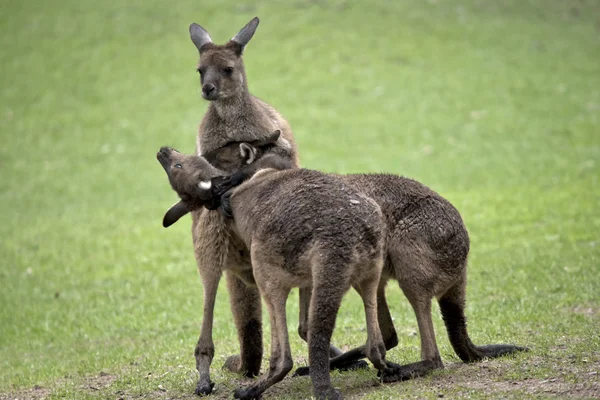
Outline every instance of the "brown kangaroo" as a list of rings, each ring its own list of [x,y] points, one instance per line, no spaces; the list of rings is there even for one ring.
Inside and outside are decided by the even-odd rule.
[[[211,102],[199,128],[197,140],[197,154],[211,152],[233,142],[245,141],[250,142],[265,139],[269,133],[277,129],[281,131],[281,139],[268,150],[279,156],[278,160],[285,160],[286,167],[299,167],[299,162],[295,141],[289,124],[274,108],[249,93],[242,53],[254,34],[259,22],[258,18],[254,18],[229,41],[223,45],[214,44],[208,32],[198,24],[190,24],[190,37],[201,55],[198,67],[203,98]],[[221,213],[197,207],[192,212],[192,233],[195,256],[204,287],[202,324],[200,336],[195,350],[196,366],[199,373],[196,394],[210,394],[214,386],[210,378],[210,367],[214,354],[212,331],[214,307],[218,285],[223,271],[227,271],[226,275],[231,307],[240,345],[240,355],[230,357],[224,365],[231,370],[252,377],[259,373],[263,353],[262,342],[262,313],[259,293],[250,276],[240,276],[236,271],[243,267],[250,268],[250,255],[242,243],[231,240],[230,227]],[[174,222],[189,211],[184,203],[178,203],[170,211],[167,219]],[[231,173],[235,171],[224,167],[224,173]]]
[[[417,181],[391,174],[352,174],[339,176],[344,181],[378,203],[382,210],[386,224],[386,260],[378,291],[378,319],[387,351],[396,346],[398,341],[386,301],[385,287],[389,279],[396,279],[416,314],[421,340],[421,361],[401,366],[387,362],[394,372],[386,374],[382,379],[387,382],[408,379],[423,375],[436,368],[444,368],[437,346],[431,316],[431,298],[437,298],[452,346],[462,361],[471,362],[526,350],[526,348],[507,344],[479,346],[474,345],[468,335],[464,311],[466,290],[466,268],[469,249],[469,237],[459,212],[446,199]],[[269,145],[268,140],[259,144],[233,143],[214,152],[209,156],[222,162],[226,159],[230,169],[241,169],[232,175],[243,180],[245,175],[239,171],[250,170],[249,162],[265,167],[271,164],[280,168],[280,163],[262,157]],[[304,287],[301,291],[300,326],[301,336],[306,334],[308,327],[308,310],[310,306],[310,290]],[[331,368],[340,367],[365,356],[364,347],[359,347],[332,359]],[[214,191],[212,201],[239,181],[228,180]],[[307,367],[297,369],[296,376],[310,373]],[[276,141],[276,135],[271,137],[270,142]]]
[[[283,379],[293,366],[286,322],[286,301],[292,287],[308,288],[312,292],[308,316],[308,337],[310,372],[314,394],[319,399],[341,399],[341,394],[333,388],[330,381],[329,350],[337,312],[346,291],[353,285],[362,297],[365,309],[368,339],[363,352],[384,377],[390,371],[385,362],[385,348],[377,318],[377,293],[384,261],[385,229],[381,210],[375,202],[334,175],[303,169],[261,169],[229,193],[228,202],[233,218],[229,222],[238,239],[246,245],[251,254],[252,266],[239,266],[235,273],[242,277],[253,277],[269,310],[271,329],[271,354],[269,371],[250,387],[237,389],[234,397],[242,399],[256,399],[271,386]],[[201,157],[181,154],[164,146],[156,156],[166,172],[173,188],[190,210],[194,210],[213,197],[212,181],[223,174]]]
[[[282,138],[268,146],[267,157],[264,162],[280,169],[299,167],[299,162],[297,149],[289,123],[272,107],[249,93],[242,55],[244,49],[252,37],[259,23],[258,18],[254,18],[225,45],[214,45],[208,31],[196,24],[190,25],[190,37],[201,55],[198,67],[203,98],[211,102],[200,125],[197,140],[197,154],[210,154],[231,143],[251,142],[256,144],[269,139],[267,132],[280,131]],[[243,373],[249,377],[259,374],[262,357],[262,318],[260,298],[256,285],[232,272],[240,265],[250,266],[249,254],[242,244],[230,241],[231,233],[223,215],[208,210],[216,208],[209,202],[206,209],[200,208],[192,212],[192,233],[195,256],[204,287],[204,302],[201,332],[195,351],[196,362],[199,378],[195,394],[207,394],[212,392],[213,384],[210,378],[210,367],[214,354],[212,331],[214,304],[219,281],[224,270],[226,275],[231,307],[240,345],[240,355],[229,357],[224,366],[234,372]],[[166,220],[174,222],[190,211],[183,203],[178,203],[169,210]],[[361,366],[359,362],[337,364],[343,369]],[[236,171],[224,162],[220,163],[220,169],[227,173]],[[244,174],[225,184],[239,184],[248,174]],[[331,345],[331,355],[340,355],[342,351]],[[219,161],[215,159],[209,159],[210,163]],[[302,339],[307,339],[305,332]],[[261,164],[250,168],[258,168]]]

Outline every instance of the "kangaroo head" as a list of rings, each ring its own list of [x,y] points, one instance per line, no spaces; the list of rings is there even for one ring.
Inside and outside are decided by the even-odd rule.
[[[233,142],[203,156],[188,155],[180,153],[176,150],[168,147],[162,147],[157,154],[157,158],[167,173],[170,184],[181,200],[168,210],[163,219],[163,226],[168,227],[190,211],[196,210],[204,206],[209,209],[218,208],[219,200],[213,196],[212,183],[213,179],[221,176],[219,169],[225,169],[224,166],[229,166],[232,170],[236,170],[261,158],[265,151],[275,145],[280,136],[280,131],[276,130],[265,139],[251,142]]]
[[[280,130],[276,130],[265,139],[248,142],[232,142],[222,147],[202,155],[211,165],[221,170],[228,171],[235,171],[260,159],[267,150],[274,146],[279,139],[281,134]]]
[[[181,201],[170,208],[163,220],[163,225],[166,227],[175,222],[189,211],[193,211],[204,206],[210,207],[214,200],[211,189],[212,185],[212,178],[220,175],[218,171],[207,162],[204,158],[193,155],[186,155],[178,152],[177,150],[166,147],[162,147],[157,154],[157,158],[165,170],[172,188],[179,196]]]
[[[198,24],[192,23],[189,28],[191,39],[200,53],[200,61],[197,69],[200,75],[200,81],[202,89],[202,98],[211,101],[233,97],[247,90],[247,86],[242,56],[243,50],[252,37],[260,21],[256,16],[228,42],[222,46],[214,44],[208,32]]]

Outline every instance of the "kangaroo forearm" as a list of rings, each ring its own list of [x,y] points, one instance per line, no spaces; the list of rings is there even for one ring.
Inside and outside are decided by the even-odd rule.
[[[212,179],[212,192],[213,200],[222,198],[220,197],[233,188],[240,185],[245,181],[252,177],[258,170],[268,168],[280,170],[290,169],[294,167],[292,160],[288,156],[275,153],[269,153],[253,163],[244,166],[232,174],[226,177],[217,177]]]

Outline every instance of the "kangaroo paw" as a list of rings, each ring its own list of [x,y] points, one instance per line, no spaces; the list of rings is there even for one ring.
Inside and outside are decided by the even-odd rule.
[[[259,392],[256,387],[252,386],[248,386],[250,387],[246,387],[238,388],[234,393],[234,398],[236,399],[249,400],[256,399],[260,399],[262,393]]]

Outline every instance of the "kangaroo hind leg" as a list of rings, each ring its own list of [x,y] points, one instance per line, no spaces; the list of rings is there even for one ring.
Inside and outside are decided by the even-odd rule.
[[[380,329],[378,317],[378,301],[377,301],[379,273],[374,276],[363,281],[354,286],[360,295],[363,301],[365,312],[368,336],[367,343],[364,347],[364,353],[378,371],[384,371],[386,367],[385,357],[386,353],[386,347]]]
[[[365,357],[364,346],[349,351],[345,353],[334,345],[330,343],[330,369],[335,370],[344,371],[368,368],[368,363],[361,359]],[[308,323],[309,317],[310,299],[312,291],[310,287],[299,289],[299,319],[298,334],[304,341],[308,341]],[[297,368],[292,377],[303,376],[308,376],[310,373],[310,366],[303,366]]]
[[[285,281],[280,273],[281,265],[271,260],[268,256],[268,252],[261,247],[253,245],[251,255],[253,262],[253,274],[261,296],[268,309],[271,327],[271,349],[270,364],[268,372],[261,376],[259,380],[250,386],[237,389],[234,394],[235,399],[255,399],[260,397],[265,390],[283,379],[292,368],[293,364],[287,328],[286,313],[286,303],[291,287]]]
[[[443,364],[439,352],[436,341],[431,312],[431,297],[427,290],[415,290],[407,289],[405,284],[400,286],[404,286],[404,292],[410,303],[416,315],[421,345],[421,361],[403,365],[397,365],[388,362],[388,366],[393,366],[393,372],[384,374],[382,381],[387,383],[389,382],[402,381],[418,377],[423,376],[436,369],[443,368]]]
[[[329,263],[325,262],[313,270],[313,286],[309,311],[308,338],[310,375],[313,387],[314,396],[318,399],[341,399],[342,395],[331,385],[329,361],[330,345],[337,315],[344,295],[350,286],[344,270],[339,273],[330,273],[340,269],[341,265],[332,262],[333,268],[327,268]]]
[[[382,278],[379,283],[377,294],[377,316],[380,329],[383,339],[386,351],[396,347],[398,343],[398,337],[392,319],[386,299],[385,288],[387,283],[386,279]],[[365,345],[358,347],[350,350],[330,360],[330,365],[331,369],[355,369],[367,364],[360,359],[366,357],[366,352]],[[386,364],[393,367],[395,365],[386,361]],[[346,366],[352,366],[350,368]]]
[[[439,299],[439,305],[449,338],[451,344],[456,353],[463,362],[472,362],[481,360],[484,358],[494,358],[521,351],[527,351],[527,348],[509,344],[499,344],[479,346],[474,345],[469,336],[467,330],[467,323],[465,313],[466,276],[444,293]]]
[[[293,363],[287,330],[286,316],[285,313],[286,300],[289,293],[289,289],[276,289],[272,288],[267,292],[260,289],[269,312],[271,327],[271,351],[269,371],[256,382],[248,387],[240,388],[235,391],[234,397],[240,399],[255,399],[260,397],[264,391],[276,383],[282,380],[292,368]]]

